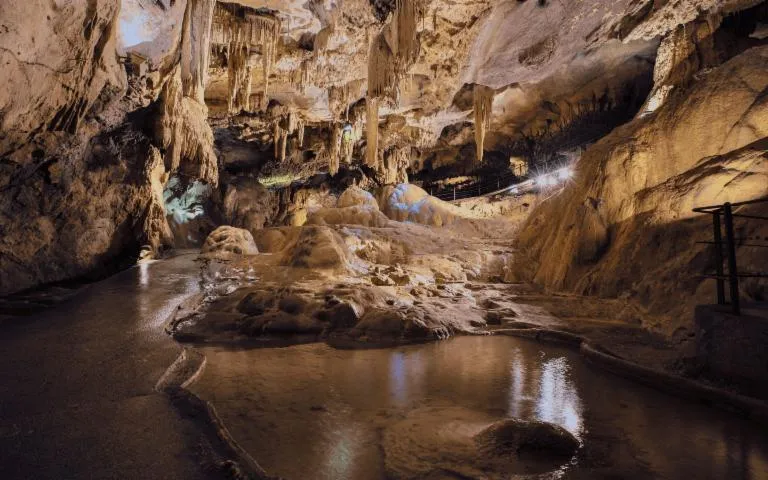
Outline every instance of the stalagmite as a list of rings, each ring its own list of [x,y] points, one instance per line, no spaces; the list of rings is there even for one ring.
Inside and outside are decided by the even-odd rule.
[[[367,148],[366,149],[366,159],[365,163],[370,167],[375,168],[378,163],[378,99],[369,97],[366,101],[367,114],[366,131]]]
[[[407,183],[408,179],[406,170],[410,162],[411,147],[393,147],[384,154],[384,161],[379,171],[381,175],[381,181],[385,184]]]
[[[491,121],[493,99],[495,91],[489,87],[481,85],[475,85],[473,93],[475,128],[476,158],[476,163],[482,163],[484,154],[484,144],[486,132],[490,127]]]

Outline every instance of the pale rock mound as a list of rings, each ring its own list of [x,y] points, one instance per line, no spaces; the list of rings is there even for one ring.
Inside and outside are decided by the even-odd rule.
[[[369,227],[385,227],[390,221],[380,211],[369,206],[351,206],[343,208],[322,208],[311,214],[307,220],[307,224],[312,225],[359,225]]]
[[[333,230],[325,226],[306,226],[298,229],[299,233],[295,240],[283,251],[282,264],[288,266],[304,268],[330,269],[347,267],[350,259],[350,254],[343,239]]]
[[[308,218],[307,223],[317,225],[359,225],[369,227],[384,227],[390,222],[380,210],[376,199],[368,192],[358,187],[354,186],[344,191],[339,197],[336,208],[321,208],[312,213]]]
[[[352,186],[344,191],[339,197],[337,203],[337,208],[343,208],[357,206],[366,206],[374,208],[378,210],[379,206],[374,196],[370,193],[356,186]]]
[[[411,222],[440,227],[454,224],[459,220],[468,217],[467,213],[461,209],[430,195],[418,186],[403,183],[393,186],[385,186],[379,196],[379,206],[383,213],[391,219],[403,222]]]
[[[237,255],[254,255],[259,253],[251,233],[247,230],[229,226],[220,226],[208,236],[202,249],[202,253],[206,255],[218,256]]]

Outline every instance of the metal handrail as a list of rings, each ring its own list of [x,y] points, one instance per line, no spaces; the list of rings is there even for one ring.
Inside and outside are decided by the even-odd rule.
[[[716,274],[706,274],[701,276],[715,279],[717,283],[717,302],[721,305],[726,305],[725,294],[725,282],[728,281],[729,289],[730,304],[735,315],[740,315],[739,286],[739,278],[768,278],[768,274],[754,272],[750,273],[739,273],[736,258],[736,241],[741,239],[735,239],[733,223],[734,218],[741,218],[753,220],[768,220],[768,217],[734,213],[734,208],[759,203],[768,203],[768,197],[753,200],[733,203],[727,202],[721,205],[706,206],[694,208],[693,212],[713,215],[713,241],[699,242],[713,245],[716,265]],[[727,275],[723,268],[724,253],[722,246],[726,247],[726,258],[728,265]],[[742,246],[757,248],[768,248],[768,245],[754,244],[743,244]],[[725,240],[722,231],[723,225],[725,230]],[[721,214],[724,220],[721,227]]]

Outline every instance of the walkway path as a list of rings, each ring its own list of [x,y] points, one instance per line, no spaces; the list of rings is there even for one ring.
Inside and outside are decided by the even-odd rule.
[[[181,301],[198,290],[196,265],[192,253],[133,268],[91,286],[69,302],[32,317],[24,317],[0,327],[0,479],[206,479],[194,455],[202,436],[190,421],[181,417],[166,396],[154,391],[155,383],[180,352],[180,348],[163,331],[163,322]]]

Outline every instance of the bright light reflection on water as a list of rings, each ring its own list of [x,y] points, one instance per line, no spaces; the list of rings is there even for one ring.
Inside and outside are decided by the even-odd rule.
[[[541,378],[539,385],[539,395],[537,403],[537,418],[552,423],[558,424],[578,437],[581,433],[582,427],[582,415],[581,400],[570,376],[570,366],[564,357],[546,360],[543,364]]]

